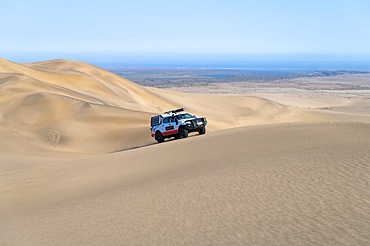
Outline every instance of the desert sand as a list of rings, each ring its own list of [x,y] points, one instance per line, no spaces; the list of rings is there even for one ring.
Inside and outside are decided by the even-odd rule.
[[[99,68],[80,62],[60,60],[21,64],[0,60],[0,245],[11,245],[237,245],[368,245],[370,240],[370,116],[362,110],[340,111],[314,109],[296,99],[280,97],[276,100],[253,96],[194,94],[143,87]],[[184,107],[195,114],[206,116],[209,122],[207,135],[202,136],[192,134],[189,138],[157,144],[150,136],[149,125],[150,116],[177,107]]]

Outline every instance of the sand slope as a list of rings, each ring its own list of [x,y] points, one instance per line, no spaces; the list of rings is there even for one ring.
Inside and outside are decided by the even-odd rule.
[[[0,99],[1,125],[14,132],[31,146],[38,148],[77,152],[109,152],[142,145],[149,142],[146,137],[148,120],[153,111],[157,111],[174,106],[167,100],[155,94],[150,91],[120,77],[90,65],[69,61],[54,61],[23,65],[15,64],[1,59],[0,64]],[[6,142],[16,143],[15,139],[10,139]],[[15,151],[27,151],[24,147]],[[11,150],[14,146],[8,146]]]
[[[370,224],[370,151],[370,124],[336,122],[338,123],[297,123],[246,127],[211,133],[201,137],[195,136],[179,141],[173,141],[119,153],[81,158],[65,156],[65,163],[47,165],[1,173],[0,186],[0,245],[57,245],[61,244],[76,245],[115,245],[119,244],[138,245],[148,244],[171,245],[368,245]]]
[[[112,152],[150,144],[155,142],[150,136],[149,127],[150,116],[178,107],[184,107],[194,114],[207,116],[209,123],[209,130],[217,130],[249,125],[329,119],[337,119],[341,115],[329,114],[323,114],[313,111],[288,107],[262,98],[252,97],[217,96],[188,94],[163,90],[144,88],[121,77],[91,65],[79,62],[63,60],[56,60],[26,64],[21,65],[0,59],[0,139],[1,152],[30,152],[47,150],[86,153]]]
[[[290,107],[263,98],[240,96],[195,95],[141,87],[120,77],[93,66],[75,61],[56,60],[21,65],[0,59],[0,245],[275,245],[369,245],[370,217],[370,116]],[[186,139],[156,144],[149,134],[149,120],[151,115],[181,106],[198,115],[202,114],[209,119],[208,134],[200,136],[195,133]],[[120,151],[143,145],[147,147]]]

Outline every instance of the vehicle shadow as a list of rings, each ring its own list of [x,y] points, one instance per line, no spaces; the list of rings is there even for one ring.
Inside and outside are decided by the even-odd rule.
[[[154,145],[158,144],[157,142],[153,142],[153,143],[146,144],[133,147],[129,148],[119,149],[111,152],[109,153],[114,153],[127,151],[131,150],[138,149]],[[181,140],[180,141],[183,139],[176,139],[173,137],[168,139],[167,139],[162,143],[161,144],[169,143],[169,142]],[[191,138],[200,136],[202,135],[196,134],[189,134],[188,138]]]

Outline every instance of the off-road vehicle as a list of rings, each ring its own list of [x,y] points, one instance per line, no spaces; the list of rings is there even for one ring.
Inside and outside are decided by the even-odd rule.
[[[186,138],[190,132],[197,132],[201,135],[206,133],[206,129],[207,121],[205,117],[197,117],[194,115],[187,113],[184,108],[180,108],[173,110],[169,111],[162,114],[151,117],[151,136],[159,143],[164,142],[165,138],[169,138],[174,137],[175,139]]]

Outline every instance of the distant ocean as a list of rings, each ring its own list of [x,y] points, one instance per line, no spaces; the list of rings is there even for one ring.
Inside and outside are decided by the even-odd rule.
[[[359,70],[370,71],[370,61],[366,61],[360,62],[356,61],[352,62],[348,61],[262,61],[234,62],[230,61],[226,62],[219,61],[207,62],[203,61],[199,62],[195,61],[191,62],[150,62],[143,61],[139,62],[134,62],[117,62],[110,64],[96,64],[105,67],[114,67],[147,68],[175,68],[179,69],[183,68],[190,69],[237,69],[259,71],[263,72],[270,71],[303,71],[326,70]]]

